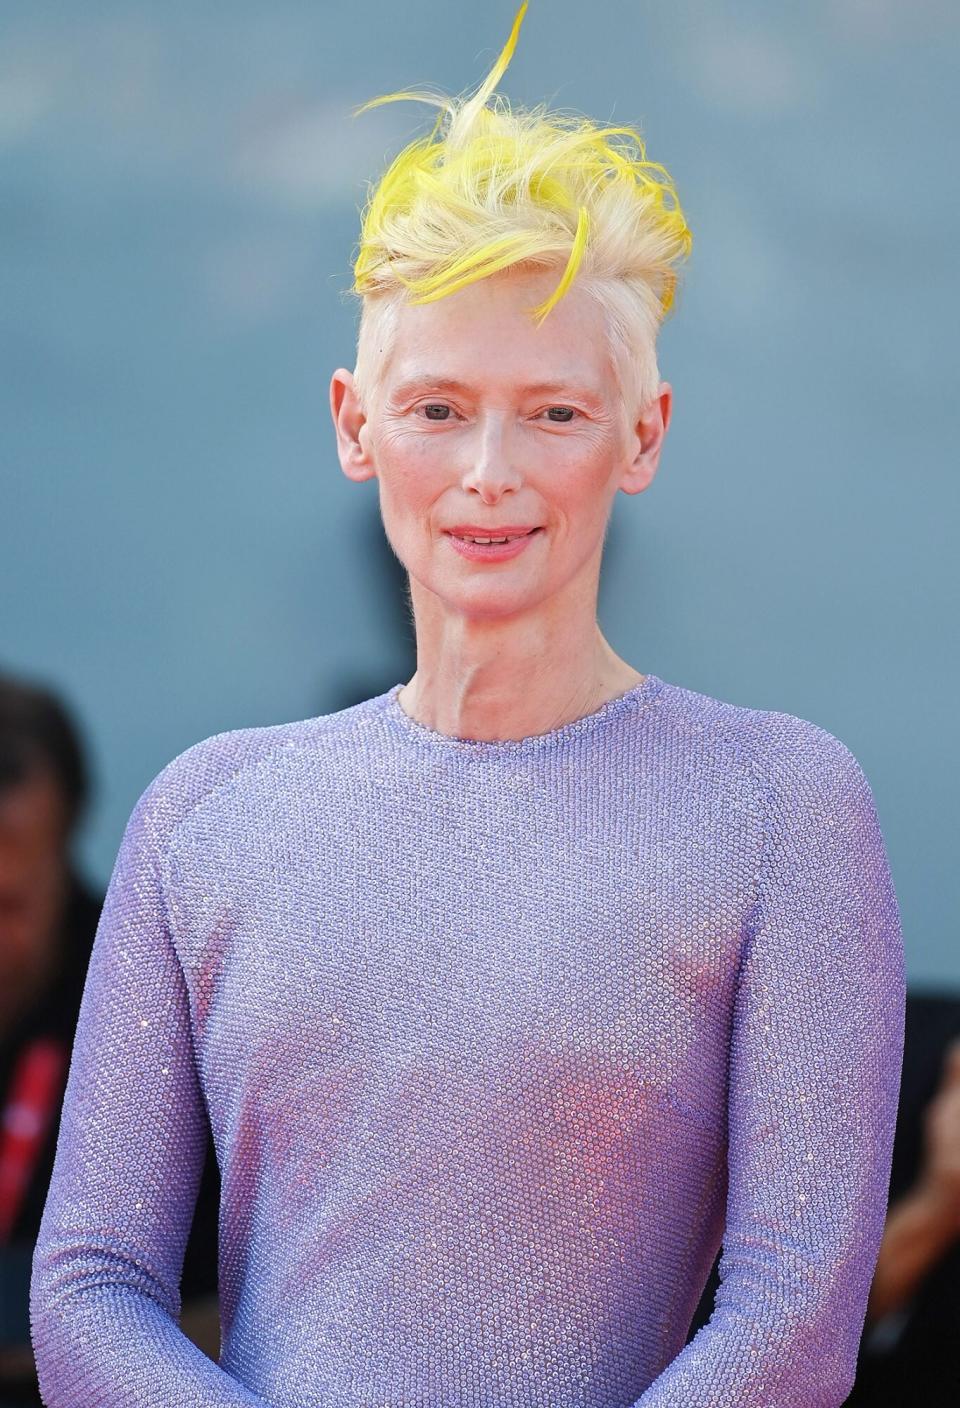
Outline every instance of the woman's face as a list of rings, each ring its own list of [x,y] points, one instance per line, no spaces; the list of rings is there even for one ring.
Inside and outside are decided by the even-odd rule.
[[[579,586],[595,595],[606,526],[615,492],[640,493],[652,480],[670,413],[671,389],[665,382],[647,414],[636,418],[624,403],[598,305],[574,284],[538,328],[525,309],[549,296],[559,278],[555,271],[509,270],[477,282],[432,303],[400,307],[395,337],[364,420],[349,371],[337,370],[331,384],[331,404],[342,467],[351,479],[379,479],[381,512],[388,540],[413,579],[455,612],[488,618],[510,616]],[[494,536],[504,528],[538,528],[519,553],[508,558],[475,560],[457,550],[450,530],[464,524]]]

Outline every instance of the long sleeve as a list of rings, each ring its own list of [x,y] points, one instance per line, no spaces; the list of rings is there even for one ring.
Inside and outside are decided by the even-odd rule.
[[[870,788],[856,760],[834,736],[805,723],[799,733],[789,731],[759,781],[768,819],[756,893],[737,977],[729,1058],[727,1200],[719,1285],[711,1318],[643,1393],[634,1408],[836,1408],[851,1392],[868,1296],[885,1220],[903,1048],[905,973],[899,913]]]
[[[193,1052],[185,981],[168,925],[160,873],[161,842],[169,808],[157,778],[141,796],[129,818],[105,898],[84,987],[66,1087],[54,1165],[34,1256],[30,1294],[31,1334],[42,1398],[49,1408],[254,1408],[264,1402],[204,1355],[179,1328],[181,1271],[207,1145],[206,1115]]]

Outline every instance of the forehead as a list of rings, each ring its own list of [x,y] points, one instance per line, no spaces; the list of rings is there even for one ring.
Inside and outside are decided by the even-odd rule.
[[[429,304],[400,304],[383,379],[395,395],[419,380],[427,380],[437,389],[457,389],[481,383],[548,394],[575,385],[600,398],[616,376],[603,308],[585,291],[573,285],[538,325],[529,310],[547,298],[556,286],[559,275],[551,271],[518,274],[508,271],[479,281]]]

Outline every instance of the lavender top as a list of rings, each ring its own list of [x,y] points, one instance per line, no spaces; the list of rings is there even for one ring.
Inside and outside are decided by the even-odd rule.
[[[30,1319],[41,1390],[48,1408],[654,1408],[832,1408],[849,1393],[884,1221],[902,1057],[905,975],[898,908],[870,788],[853,754],[825,729],[785,713],[734,706],[652,676],[579,720],[521,740],[481,741],[447,737],[408,717],[391,690],[331,715],[216,734],[184,750],[155,776],[132,810],[112,874],[85,984],[52,1177],[33,1264]],[[212,1362],[179,1330],[179,1278],[210,1124],[221,1170],[219,1363]],[[721,1283],[710,1322],[683,1343],[721,1240]]]

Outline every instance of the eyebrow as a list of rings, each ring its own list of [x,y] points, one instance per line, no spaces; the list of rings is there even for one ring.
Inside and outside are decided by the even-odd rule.
[[[425,373],[406,378],[392,392],[394,399],[401,400],[420,389],[429,388],[433,390],[473,394],[473,387],[455,378]],[[561,380],[555,380],[528,384],[514,389],[525,395],[539,395],[566,394],[597,405],[603,405],[603,398],[599,391],[589,386]]]

